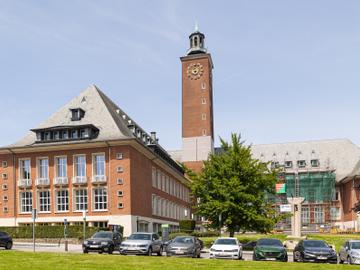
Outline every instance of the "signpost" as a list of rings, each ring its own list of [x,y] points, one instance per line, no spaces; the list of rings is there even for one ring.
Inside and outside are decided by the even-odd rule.
[[[66,217],[64,220],[64,231],[65,247],[65,251],[68,251],[68,243],[67,236],[68,232],[67,231],[67,227],[68,223]]]
[[[83,241],[85,241],[86,237],[86,210],[83,210],[82,214],[83,218]]]
[[[35,252],[35,221],[37,217],[37,209],[32,209],[32,214],[33,226],[32,230],[33,228],[33,252]]]
[[[162,238],[163,242],[169,241],[169,224],[163,224],[161,225],[162,233]]]

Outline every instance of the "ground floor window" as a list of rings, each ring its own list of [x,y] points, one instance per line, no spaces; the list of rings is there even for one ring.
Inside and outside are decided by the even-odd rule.
[[[88,196],[87,189],[78,189],[74,191],[75,197],[75,209],[76,211],[80,211],[87,210],[88,208]]]
[[[301,218],[302,224],[309,224],[310,222],[310,211],[309,207],[305,206],[304,205],[301,209]]]
[[[104,221],[98,221],[100,222],[95,222],[93,223],[94,227],[103,228],[107,228],[108,227],[108,223]]]
[[[339,220],[340,218],[340,209],[336,207],[331,207],[330,211],[331,219],[331,220],[336,221],[334,220]]]
[[[22,213],[28,213],[32,211],[32,192],[28,192],[28,191],[26,192],[21,192],[20,195],[20,208]]]
[[[69,194],[68,190],[57,190],[56,193],[56,197],[57,211],[60,212],[64,212],[69,211]]]
[[[314,208],[314,222],[317,223],[324,223],[325,220],[324,215],[324,211],[323,207],[319,206]]]
[[[44,190],[46,191],[39,191],[38,194],[39,212],[50,212],[50,191],[48,190]]]
[[[106,210],[107,208],[107,190],[104,188],[97,188],[93,190],[94,209],[95,210]]]

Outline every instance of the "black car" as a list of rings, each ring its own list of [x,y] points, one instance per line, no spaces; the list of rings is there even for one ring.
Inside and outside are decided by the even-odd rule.
[[[114,250],[119,250],[120,245],[122,241],[122,237],[120,233],[116,232],[108,231],[100,231],[96,233],[89,239],[86,239],[83,243],[82,247],[83,249],[83,253],[87,253],[91,251],[94,251],[100,253],[106,252],[110,254],[112,254]]]
[[[293,253],[294,262],[324,262],[337,264],[337,255],[335,251],[325,241],[319,240],[301,240],[296,246]]]
[[[13,244],[12,237],[5,232],[0,232],[0,245],[1,247],[5,247],[5,249],[11,249]]]

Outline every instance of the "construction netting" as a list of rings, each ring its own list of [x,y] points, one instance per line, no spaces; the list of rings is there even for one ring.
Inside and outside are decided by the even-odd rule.
[[[330,201],[333,199],[335,191],[335,173],[326,171],[328,172],[321,172],[311,173],[311,172],[295,174],[286,174],[284,175],[286,186],[286,197],[296,197],[300,196],[305,198],[305,202],[314,203],[320,203]]]

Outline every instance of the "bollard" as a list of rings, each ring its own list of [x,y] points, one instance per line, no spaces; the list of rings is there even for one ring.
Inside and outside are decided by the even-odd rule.
[[[68,240],[65,240],[65,251],[68,251]]]

